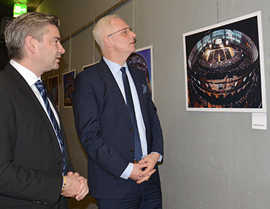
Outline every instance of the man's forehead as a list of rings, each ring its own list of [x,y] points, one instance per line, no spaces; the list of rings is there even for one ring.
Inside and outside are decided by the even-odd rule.
[[[49,34],[53,36],[60,37],[60,33],[58,29],[55,25],[47,25],[44,29],[45,33],[43,34]]]
[[[120,18],[115,18],[111,20],[111,24],[114,28],[118,28],[129,27],[129,26],[125,21]]]

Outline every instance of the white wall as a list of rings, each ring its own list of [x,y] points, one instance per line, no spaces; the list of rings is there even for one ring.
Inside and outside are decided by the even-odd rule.
[[[181,1],[177,0],[131,0],[114,11],[122,16],[134,29],[137,35],[137,48],[153,45],[154,69],[154,82],[155,102],[158,108],[165,136],[165,157],[164,162],[160,169],[164,201],[164,209],[269,209],[270,179],[270,130],[262,131],[251,129],[251,113],[225,113],[191,112],[185,111],[185,88],[182,34],[199,28],[217,23],[224,20],[241,16],[258,10],[262,10],[266,84],[266,94],[268,94],[269,83],[270,51],[269,45],[270,29],[270,4],[268,0],[206,0],[202,1],[192,0]],[[118,1],[93,0],[89,1],[79,0],[57,0],[45,0],[38,10],[58,15],[61,19],[62,25],[62,36],[66,37],[73,32]],[[66,50],[62,71],[75,68],[80,70],[83,65],[96,61],[99,57],[92,38],[90,27],[64,43]],[[61,112],[68,132],[68,138],[74,166],[82,173],[86,175],[86,159],[82,151],[74,130],[72,110],[62,108]]]

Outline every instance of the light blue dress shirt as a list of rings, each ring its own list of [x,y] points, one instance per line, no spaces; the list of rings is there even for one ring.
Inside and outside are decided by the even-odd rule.
[[[122,66],[109,60],[104,57],[103,58],[104,60],[106,64],[107,64],[115,79],[121,92],[124,99],[126,102],[124,86],[122,78],[122,73],[120,70],[121,67],[126,67],[126,72],[129,82],[133,101],[134,105],[135,112],[138,129],[140,137],[141,144],[143,156],[144,158],[147,154],[147,147],[146,132],[140,105],[138,96],[134,82],[131,76],[126,63]],[[129,163],[129,164],[122,174],[121,177],[125,179],[128,179],[132,171],[133,167],[133,163]]]

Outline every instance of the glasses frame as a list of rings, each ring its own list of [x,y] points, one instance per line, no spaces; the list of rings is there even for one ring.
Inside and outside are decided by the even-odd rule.
[[[114,32],[107,35],[107,37],[110,37],[116,34],[126,30],[132,31],[132,28],[128,27],[126,27],[121,29],[120,29]]]

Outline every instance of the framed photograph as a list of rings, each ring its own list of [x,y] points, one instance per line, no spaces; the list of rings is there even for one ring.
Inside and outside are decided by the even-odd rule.
[[[64,108],[71,108],[72,106],[72,94],[74,90],[74,81],[76,74],[76,70],[74,70],[64,73],[63,74],[63,81],[64,97]]]
[[[53,101],[52,101],[54,104],[58,109],[59,111],[59,77],[58,75],[54,75],[49,77],[45,80],[44,81],[44,85],[45,85],[47,90],[50,97]]]
[[[153,51],[152,53],[153,47],[151,46],[146,46],[148,47],[141,48],[136,50],[136,52],[132,53],[127,60],[127,64],[134,67],[136,69],[144,71],[149,88],[152,92],[152,98],[153,96],[153,85],[154,87],[153,80]]]
[[[259,11],[244,16],[229,20],[220,23],[183,34],[186,98],[186,109],[189,111],[220,111],[243,112],[266,112],[264,63],[262,33],[261,12]]]

